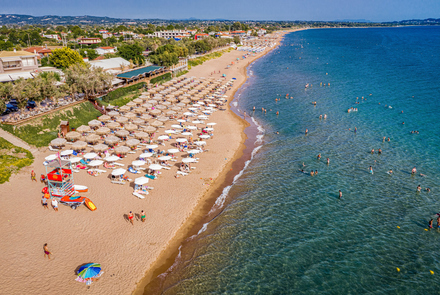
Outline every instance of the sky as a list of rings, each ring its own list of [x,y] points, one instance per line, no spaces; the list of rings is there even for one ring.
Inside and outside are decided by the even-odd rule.
[[[0,0],[0,14],[24,14],[36,16],[51,15],[77,16],[86,15],[144,19],[158,18],[163,19],[184,19],[193,17],[199,19],[263,20],[298,20],[315,21],[352,20],[364,19],[377,22],[413,19],[440,18],[440,0],[224,0],[220,1],[204,0],[105,0],[76,0],[72,1],[46,0],[39,1],[31,0]]]

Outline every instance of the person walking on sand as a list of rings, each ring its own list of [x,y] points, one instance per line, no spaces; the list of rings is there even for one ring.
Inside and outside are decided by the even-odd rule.
[[[45,243],[43,248],[44,252],[44,257],[45,259],[47,255],[48,259],[50,259],[50,255],[53,254],[48,250],[47,243]]]
[[[133,220],[134,216],[131,210],[128,215],[128,218],[131,224],[134,225],[134,224]]]
[[[142,209],[140,213],[141,219],[142,220],[140,221],[145,222],[146,216],[145,212],[144,212]]]
[[[33,181],[37,182],[36,178],[36,174],[33,169],[31,172],[31,181]]]
[[[58,211],[58,200],[57,202],[56,198],[52,198],[52,199],[51,203],[54,210],[57,211]]]
[[[339,190],[339,199],[343,198],[342,197],[342,192],[343,191]]]
[[[41,198],[41,203],[44,208],[44,209],[48,209],[48,205],[46,195],[43,195],[42,200]]]

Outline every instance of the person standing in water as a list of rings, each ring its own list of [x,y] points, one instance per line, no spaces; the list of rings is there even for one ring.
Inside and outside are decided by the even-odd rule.
[[[309,134],[308,133],[308,129],[305,130],[305,135]]]
[[[411,172],[411,174],[415,174],[417,171],[416,167],[414,167]]]
[[[327,157],[327,165],[329,165],[330,161],[329,157],[328,159]]]
[[[373,174],[373,169],[371,165],[369,168],[369,173]]]
[[[433,227],[433,219],[431,219],[428,224],[428,226],[431,230]]]
[[[342,197],[342,192],[343,191],[339,190],[339,199],[343,198]]]

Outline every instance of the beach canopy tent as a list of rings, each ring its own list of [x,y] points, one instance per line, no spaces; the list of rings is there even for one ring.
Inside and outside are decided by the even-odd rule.
[[[150,75],[155,74],[163,71],[164,67],[158,66],[147,66],[149,67],[145,67],[130,71],[117,75],[116,78],[120,79],[131,80],[137,78],[146,77],[147,75],[152,76]]]

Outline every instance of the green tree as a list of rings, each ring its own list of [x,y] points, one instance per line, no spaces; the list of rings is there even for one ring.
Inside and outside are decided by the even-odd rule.
[[[60,49],[56,49],[52,51],[52,54],[49,59],[51,64],[55,67],[63,69],[67,68],[72,65],[77,63],[81,64],[85,64],[80,54],[77,52],[69,48],[65,47],[64,47]]]
[[[12,84],[10,83],[0,83],[0,114],[4,112],[6,109],[6,103],[9,99],[11,96],[12,88]]]
[[[234,43],[237,45],[239,45],[241,42],[240,38],[238,36],[234,36],[233,39]]]
[[[26,107],[27,103],[26,84],[26,80],[22,78],[20,78],[13,83],[15,83],[11,93],[13,98],[17,101],[17,105],[20,110],[22,110]]]
[[[143,63],[145,60],[144,56],[142,54],[143,50],[144,50],[140,45],[136,44],[124,44],[118,47],[118,54],[119,56],[125,58],[123,59],[137,61],[137,64]]]
[[[84,93],[87,98],[91,95],[95,94],[104,90],[112,86],[113,75],[108,73],[104,72],[102,68],[96,67],[92,68],[90,64],[80,65],[82,64],[75,64],[64,70],[66,85],[66,89],[71,95],[75,95],[77,93]]]

